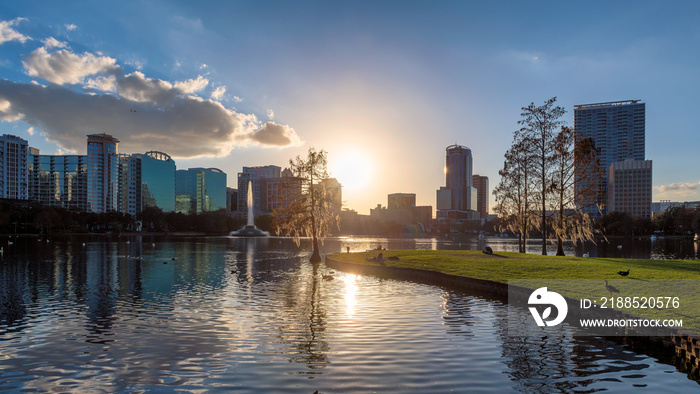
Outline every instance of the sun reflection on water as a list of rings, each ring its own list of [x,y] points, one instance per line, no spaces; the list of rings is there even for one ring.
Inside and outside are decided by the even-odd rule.
[[[356,297],[356,293],[358,288],[356,282],[357,276],[353,274],[349,274],[342,277],[345,284],[345,295],[346,309],[346,313],[349,318],[352,318],[355,313],[355,306],[357,303]]]

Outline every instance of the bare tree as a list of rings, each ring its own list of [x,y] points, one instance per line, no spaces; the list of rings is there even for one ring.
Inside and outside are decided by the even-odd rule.
[[[531,151],[530,141],[526,138],[515,142],[505,155],[504,167],[499,172],[501,180],[493,192],[496,199],[496,205],[495,209],[499,216],[505,219],[506,229],[518,234],[519,253],[525,253],[528,235],[533,226],[533,213],[531,208],[532,188],[530,171],[534,157]]]
[[[597,187],[601,176],[600,167],[594,142],[591,138],[575,134],[574,130],[564,125],[553,141],[551,199],[553,208],[556,212],[552,221],[552,225],[557,243],[557,256],[564,256],[563,239],[570,239],[574,242],[593,239],[593,223],[589,215],[583,212],[582,208],[586,207],[595,202]]]
[[[274,214],[275,226],[279,234],[292,236],[298,246],[302,237],[311,237],[313,252],[310,260],[315,263],[321,261],[319,246],[319,240],[330,234],[332,230],[338,228],[340,207],[338,207],[333,193],[320,186],[321,181],[329,178],[327,167],[327,154],[324,150],[317,151],[311,146],[305,158],[298,157],[294,160],[290,160],[290,168],[292,176],[287,183],[287,187],[298,191],[292,195],[287,191],[285,197],[289,203],[283,204]]]
[[[540,207],[540,221],[538,226],[542,232],[542,255],[547,255],[546,249],[548,236],[547,207],[548,197],[551,191],[551,176],[553,161],[553,147],[556,131],[564,122],[560,119],[566,112],[564,108],[555,105],[557,97],[553,97],[545,102],[543,106],[536,106],[532,103],[526,107],[522,107],[521,119],[518,123],[523,127],[515,133],[515,140],[526,139],[530,141],[534,157],[532,169],[533,175],[536,180],[536,202]]]

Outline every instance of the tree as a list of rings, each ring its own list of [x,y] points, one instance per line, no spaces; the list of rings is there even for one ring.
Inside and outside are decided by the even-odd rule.
[[[505,155],[504,167],[499,172],[501,180],[493,192],[496,199],[496,211],[500,217],[504,218],[505,229],[518,234],[519,253],[525,253],[528,234],[533,226],[533,214],[530,204],[532,189],[530,170],[534,157],[531,152],[530,140],[526,138],[515,142]]]
[[[547,200],[551,190],[551,174],[553,162],[553,147],[556,131],[564,122],[560,119],[566,112],[563,107],[555,106],[556,96],[545,102],[543,106],[535,106],[534,102],[526,107],[522,107],[521,119],[518,123],[524,126],[515,133],[516,140],[527,139],[532,148],[531,152],[534,156],[532,171],[536,181],[536,200],[541,209],[539,227],[542,233],[542,255],[547,255],[546,249],[548,234],[547,211]]]
[[[339,220],[339,208],[335,202],[333,193],[324,189],[320,184],[324,180],[329,178],[327,167],[327,154],[324,150],[317,151],[311,146],[305,159],[299,156],[294,160],[290,160],[290,169],[292,176],[284,183],[282,201],[286,202],[273,214],[278,234],[292,236],[298,246],[301,237],[311,237],[313,250],[311,261],[316,263],[321,261],[318,239],[330,234],[334,228],[338,228]]]
[[[564,256],[563,239],[570,239],[575,242],[581,240],[593,240],[593,222],[588,214],[582,212],[582,208],[586,207],[595,202],[596,190],[602,176],[594,142],[591,138],[577,135],[574,130],[563,125],[560,132],[555,137],[552,145],[553,153],[552,179],[551,190],[552,206],[555,212],[552,222],[552,226],[557,242],[557,256]]]

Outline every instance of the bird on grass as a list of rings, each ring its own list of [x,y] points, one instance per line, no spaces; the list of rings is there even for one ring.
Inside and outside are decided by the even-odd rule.
[[[612,293],[620,293],[620,291],[618,289],[611,285],[609,285],[607,280],[604,280],[605,284],[605,288],[608,292],[609,291],[611,297],[612,297]]]
[[[630,269],[626,270],[628,271],[618,271],[618,274],[622,276],[628,276],[630,271]]]

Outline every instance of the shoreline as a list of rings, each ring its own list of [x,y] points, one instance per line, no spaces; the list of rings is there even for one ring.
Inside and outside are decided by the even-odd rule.
[[[368,275],[391,279],[412,281],[418,283],[461,290],[508,302],[509,287],[507,283],[491,280],[458,275],[420,268],[401,267],[359,263],[339,260],[332,257],[338,255],[346,255],[341,253],[325,256],[324,263],[327,267],[357,275]],[[667,330],[669,335],[659,336],[653,336],[623,335],[605,338],[609,340],[618,341],[640,350],[668,360],[673,365],[693,379],[700,380],[700,334],[684,328],[673,328]],[[623,318],[639,318],[639,316],[620,310],[611,310],[609,314]],[[580,300],[569,297],[565,297],[569,305],[577,304]],[[529,294],[533,289],[519,288],[518,292],[522,294]]]

